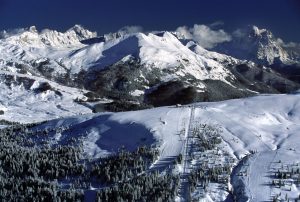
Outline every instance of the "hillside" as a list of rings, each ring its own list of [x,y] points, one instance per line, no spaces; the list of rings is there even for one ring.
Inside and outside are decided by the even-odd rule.
[[[299,127],[299,94],[293,95],[263,95],[250,98],[211,103],[200,103],[192,105],[163,107],[132,112],[112,113],[103,113],[77,116],[50,121],[34,127],[29,131],[36,131],[31,138],[38,146],[49,145],[54,148],[60,145],[81,145],[82,151],[82,159],[88,159],[92,162],[106,156],[115,155],[121,147],[128,151],[135,151],[140,145],[147,145],[158,149],[159,158],[146,168],[146,172],[152,172],[156,170],[163,175],[167,173],[180,176],[178,191],[174,193],[177,201],[191,197],[198,200],[202,198],[208,201],[220,201],[233,197],[240,201],[252,200],[259,201],[272,200],[274,197],[296,199],[300,193],[296,179],[299,166],[298,135]],[[197,177],[195,183],[185,176],[197,176],[198,172],[211,172],[205,169],[230,169],[220,174],[218,180],[212,179],[207,182]],[[85,197],[91,196],[104,185],[93,183],[92,187],[85,189]],[[278,172],[289,172],[292,167],[296,173],[282,178],[278,177]],[[182,156],[182,161],[173,162],[178,156]],[[192,191],[187,193],[185,186],[189,186]],[[45,136],[38,135],[43,131],[47,131]],[[286,184],[283,186],[276,186],[278,182]],[[190,184],[185,185],[187,178]]]

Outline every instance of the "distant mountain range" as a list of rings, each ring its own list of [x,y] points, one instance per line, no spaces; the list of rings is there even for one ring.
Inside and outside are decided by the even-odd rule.
[[[278,64],[292,64],[299,63],[299,58],[300,54],[299,50],[288,46],[283,43],[281,39],[277,38],[268,30],[264,29],[260,29],[255,26],[248,26],[247,28],[241,29],[236,30],[233,34],[233,38],[231,41],[220,44],[215,50],[225,54],[227,54],[240,59],[253,61],[259,64],[267,65]]]
[[[13,74],[25,76],[41,77],[65,86],[88,90],[90,92],[85,94],[85,99],[81,98],[76,101],[82,103],[107,98],[115,101],[112,110],[127,110],[143,107],[169,105],[179,103],[184,104],[199,101],[216,101],[249,96],[261,93],[283,93],[295,91],[300,88],[300,49],[298,44],[284,44],[282,40],[274,36],[270,31],[253,26],[235,31],[232,35],[232,39],[219,44],[209,49],[205,49],[196,41],[186,38],[177,32],[158,31],[143,33],[129,33],[121,31],[100,36],[96,33],[85,29],[81,26],[77,25],[63,33],[53,30],[44,30],[39,33],[34,26],[27,29],[22,29],[12,33],[3,31],[0,35],[0,66],[1,74]],[[6,79],[5,83],[9,86],[13,82]],[[26,85],[20,81],[17,85]]]

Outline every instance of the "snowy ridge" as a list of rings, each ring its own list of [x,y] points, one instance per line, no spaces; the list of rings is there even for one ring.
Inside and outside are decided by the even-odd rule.
[[[13,35],[8,35],[0,40],[0,50],[2,54],[0,56],[0,69],[8,71],[16,72],[20,71],[17,66],[19,65],[23,65],[27,66],[27,71],[34,73],[36,73],[36,66],[45,65],[48,69],[52,69],[54,75],[59,75],[66,74],[66,67],[62,66],[60,61],[72,51],[85,46],[81,41],[87,39],[92,38],[97,36],[97,33],[89,31],[78,25],[76,25],[63,33],[53,30],[43,30],[42,32],[38,32],[34,25],[28,29],[25,29]]]
[[[9,35],[3,38],[5,41],[13,45],[27,46],[39,48],[42,48],[46,46],[59,47],[72,46],[77,45],[81,45],[80,41],[98,36],[96,32],[91,32],[85,29],[81,25],[76,25],[63,33],[55,30],[51,30],[47,29],[43,30],[39,33],[34,25],[29,28],[15,35]]]
[[[174,68],[180,66],[188,66],[188,71],[192,71],[199,78],[206,78],[219,79],[228,76],[228,72],[222,66],[229,64],[241,63],[241,60],[247,60],[268,65],[280,62],[287,64],[295,63],[294,58],[298,57],[295,51],[292,52],[288,51],[282,40],[274,37],[272,33],[265,29],[260,29],[255,26],[250,26],[245,29],[239,29],[233,33],[233,39],[229,42],[221,43],[218,47],[214,48],[215,52],[205,49],[192,40],[185,45],[192,50],[189,52],[182,42],[183,38],[176,32],[154,32],[146,34],[141,32],[131,33],[122,32],[112,33],[104,35],[100,41],[86,45],[80,42],[97,37],[97,33],[88,30],[79,25],[75,25],[64,33],[47,29],[40,32],[33,26],[28,29],[24,29],[14,34],[4,34],[4,37],[0,39],[0,49],[2,54],[0,57],[0,68],[4,69],[9,71],[14,68],[11,62],[18,64],[25,64],[32,66],[40,61],[47,61],[57,74],[66,74],[66,69],[74,74],[78,74],[81,70],[85,70],[96,67],[103,68],[113,64],[129,56],[133,56],[140,60],[142,64],[149,66],[153,66],[164,69],[167,68]],[[212,69],[212,72],[206,72],[206,68]],[[183,74],[187,72],[180,72],[177,74]],[[10,70],[7,66],[12,66]]]
[[[219,52],[209,51],[207,50],[202,47],[196,43],[192,41],[189,41],[186,45],[189,49],[196,53],[196,54],[201,55],[206,58],[208,58],[216,61],[224,65],[232,65],[241,63],[241,61],[233,57],[223,54],[217,53]]]
[[[91,67],[102,68],[115,63],[123,59],[124,60],[130,56],[139,58],[142,65],[149,68],[153,67],[157,67],[160,69],[170,69],[182,66],[184,67],[177,72],[178,75],[188,74],[192,74],[198,79],[209,79],[207,78],[222,80],[230,74],[223,66],[223,65],[213,60],[194,53],[182,44],[175,36],[168,32],[165,32],[163,36],[160,37],[150,33],[148,35],[140,33],[127,35],[121,37],[114,41],[104,42],[92,45],[78,50],[74,53],[70,54],[62,63],[66,66],[73,66],[73,73],[78,73],[80,69],[88,68]],[[76,70],[75,67],[82,67]],[[208,66],[211,71],[207,70]]]
[[[101,69],[120,61],[132,56],[138,58],[141,64],[149,68],[155,67],[161,69],[171,69],[181,67],[175,74],[182,75],[191,74],[198,79],[213,79],[225,81],[225,77],[230,77],[230,73],[221,62],[215,61],[189,49],[180,42],[172,33],[166,32],[161,36],[149,33],[149,34],[138,33],[134,34],[125,34],[116,39],[90,45],[87,46],[80,43],[80,40],[96,36],[95,34],[86,30],[81,29],[77,25],[73,28],[64,33],[47,30],[40,34],[33,28],[18,35],[10,37],[0,40],[0,49],[3,53],[2,58],[0,55],[0,68],[9,71],[19,71],[7,61],[12,61],[18,64],[38,65],[47,62],[49,66],[58,74],[66,74],[66,69],[70,70],[72,74],[77,74],[81,71],[88,71],[91,69]]]

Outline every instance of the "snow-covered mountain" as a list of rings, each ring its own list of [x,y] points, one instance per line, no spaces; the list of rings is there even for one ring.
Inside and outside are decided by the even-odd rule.
[[[264,95],[259,93],[287,93],[300,89],[300,81],[288,77],[286,71],[297,72],[297,67],[292,66],[280,72],[274,65],[294,64],[297,60],[297,46],[284,44],[273,36],[271,32],[253,27],[247,31],[236,32],[231,41],[220,44],[214,50],[208,50],[192,39],[186,39],[175,32],[159,31],[146,33],[121,31],[100,36],[77,25],[63,33],[53,30],[39,31],[34,27],[13,32],[2,32],[0,40],[0,131],[2,166],[0,176],[3,187],[11,187],[1,194],[16,193],[16,198],[23,194],[38,197],[50,196],[71,197],[86,200],[107,198],[109,193],[117,189],[126,191],[113,192],[129,200],[147,195],[161,194],[168,201],[246,201],[297,200],[299,196],[299,167],[300,94]],[[144,153],[150,160],[145,160],[139,152]],[[129,112],[112,113],[107,111],[125,111]],[[221,102],[198,102],[226,100]],[[117,166],[119,158],[122,169]],[[235,99],[247,96],[254,96],[249,98]]]
[[[122,60],[126,61],[132,56],[140,60],[141,64],[149,67],[154,66],[163,69],[185,65],[186,69],[181,71],[187,71],[202,79],[215,77],[218,79],[223,79],[229,74],[223,69],[222,71],[222,66],[216,62],[196,54],[191,51],[180,43],[175,36],[166,31],[162,36],[157,36],[151,33],[146,35],[142,33],[123,35],[113,39],[107,38],[106,42],[97,43],[87,46],[79,42],[81,41],[96,37],[95,33],[89,32],[78,25],[63,33],[51,30],[45,30],[40,33],[36,31],[35,27],[32,27],[20,34],[7,37],[1,40],[2,62],[1,68],[7,68],[7,61],[14,61],[17,63],[38,64],[47,60],[61,66],[56,69],[53,67],[54,71],[60,72],[62,68],[69,70],[74,75],[82,71],[86,71],[92,68],[100,69],[116,63]],[[210,67],[214,72],[210,75],[205,68]],[[185,72],[180,72],[177,74],[182,74]]]
[[[241,59],[250,60],[257,63],[265,65],[271,65],[275,63],[291,64],[299,62],[298,58],[300,54],[297,50],[292,50],[285,45],[281,39],[275,37],[272,32],[266,29],[261,29],[256,26],[248,26],[247,28],[239,29],[234,32],[231,41],[220,44],[215,49],[215,50],[232,56]]]
[[[3,30],[2,37],[2,41],[8,42],[9,44],[39,48],[48,47],[60,47],[81,45],[80,41],[89,39],[97,36],[97,32],[91,32],[85,29],[81,25],[76,25],[63,33],[53,30],[46,29],[38,32],[35,26],[32,26],[28,28],[19,30],[16,34],[10,34]]]
[[[247,57],[243,58],[236,56],[234,50],[226,55],[224,54],[205,49],[192,40],[185,40],[175,32],[155,32],[143,33],[139,32],[133,33],[128,33],[124,31],[99,36],[94,32],[89,31],[78,25],[77,25],[63,33],[52,30],[44,30],[40,32],[34,27],[21,30],[13,34],[5,33],[0,40],[0,70],[46,78],[64,85],[80,88],[84,88],[93,92],[99,97],[108,97],[114,99],[123,99],[158,106],[179,103],[187,103],[195,101],[211,101],[242,97],[261,92],[267,93],[272,92],[284,92],[299,88],[297,83],[287,80],[279,74],[269,69],[252,62],[257,61]],[[252,56],[253,51],[257,53],[257,58],[272,63],[277,58],[283,61],[289,61],[288,54],[273,42],[273,37],[270,32],[253,27],[249,37],[242,37],[235,43],[244,44],[243,40],[247,41],[248,45],[252,43],[243,54]]]

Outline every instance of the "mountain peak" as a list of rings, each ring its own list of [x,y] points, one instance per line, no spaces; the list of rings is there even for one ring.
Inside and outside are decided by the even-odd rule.
[[[75,25],[71,28],[65,32],[66,33],[64,34],[73,32],[78,36],[79,40],[84,40],[92,38],[97,37],[97,32],[92,32],[87,29],[86,29],[82,26],[77,24]]]
[[[250,25],[245,28],[240,29],[236,30],[233,34],[233,40],[227,43],[221,44],[217,48],[216,50],[226,54],[230,55],[239,59],[248,60],[261,64],[266,65],[270,65],[277,62],[282,63],[290,63],[289,55],[288,54],[278,41],[278,40],[273,34],[273,33],[266,29],[261,29],[254,25]]]
[[[267,30],[265,29],[259,29],[257,26],[253,25],[251,27],[250,25],[251,34],[252,32],[255,36],[259,36],[267,32]]]
[[[35,33],[39,33],[38,32],[36,28],[36,26],[30,26],[28,30],[31,32]]]
[[[234,31],[233,33],[233,37],[236,39],[244,39],[249,38],[253,39],[266,38],[272,38],[274,37],[272,33],[268,30],[264,28],[259,28],[258,26],[254,25],[249,25],[243,28],[240,28]]]
[[[82,25],[76,24],[74,26],[69,29],[70,30],[85,30],[85,29]]]

